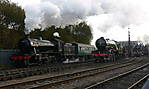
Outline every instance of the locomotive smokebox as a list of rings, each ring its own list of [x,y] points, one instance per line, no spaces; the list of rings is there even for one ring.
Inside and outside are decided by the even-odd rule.
[[[95,44],[98,50],[102,50],[106,48],[107,44],[105,39],[103,38],[105,37],[100,37],[100,38],[96,40]]]

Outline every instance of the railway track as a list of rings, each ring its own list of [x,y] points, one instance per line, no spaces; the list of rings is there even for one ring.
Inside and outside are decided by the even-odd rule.
[[[146,81],[149,77],[149,74],[147,74],[142,78],[140,79],[136,82],[127,88],[130,89],[141,89]]]
[[[3,81],[15,79],[19,78],[23,78],[36,75],[40,75],[48,73],[59,72],[65,70],[67,70],[80,67],[81,66],[88,66],[93,64],[93,62],[91,61],[89,62],[80,63],[76,63],[60,64],[51,65],[45,66],[47,65],[39,66],[35,66],[22,68],[12,69],[8,70],[0,71],[0,82]]]
[[[135,64],[141,61],[142,60],[137,61],[139,60],[136,61],[132,60],[131,61],[123,62],[124,63],[114,64],[108,65],[101,67],[93,68],[81,71],[72,73],[68,73],[60,75],[52,76],[51,77],[47,76],[49,77],[34,79],[21,81],[9,84],[8,83],[6,84],[3,83],[4,85],[1,84],[0,88],[6,88],[4,89],[10,88],[21,89],[19,88],[24,89],[22,88],[27,89],[25,88],[30,89],[36,89],[36,88],[40,89],[44,89],[48,87],[50,87],[54,85],[56,86],[57,85],[68,82],[70,81],[79,79],[87,77],[92,76],[106,72],[110,71],[124,67],[126,67],[126,66]]]
[[[148,72],[149,66],[148,67],[149,63],[147,63],[143,65],[132,70],[128,71],[124,73],[122,73],[120,74],[107,79],[99,82],[95,84],[89,86],[84,89],[141,89],[142,87],[143,86],[139,87],[138,87],[140,83],[144,82],[147,77],[148,79],[149,75],[149,70]]]

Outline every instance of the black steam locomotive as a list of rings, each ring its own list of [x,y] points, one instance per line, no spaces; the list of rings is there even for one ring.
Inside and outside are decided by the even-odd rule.
[[[27,65],[36,64],[53,63],[63,63],[72,62],[76,62],[89,61],[87,60],[91,59],[91,54],[95,49],[95,47],[91,45],[84,44],[78,43],[65,43],[57,38],[51,38],[47,40],[42,40],[41,38],[37,39],[33,39],[29,37],[28,37],[19,41],[18,45],[20,52],[20,53],[10,58],[15,64],[20,65]]]
[[[119,55],[122,55],[123,54],[121,50],[120,49],[120,48],[117,43],[117,42],[113,40],[105,39],[102,37],[98,39],[97,39],[95,44],[97,48],[97,50],[93,51],[93,54],[92,54],[96,60],[96,62],[100,62],[111,61],[115,61],[115,59],[117,59]]]

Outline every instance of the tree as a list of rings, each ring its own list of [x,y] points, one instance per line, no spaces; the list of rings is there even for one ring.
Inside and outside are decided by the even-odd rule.
[[[1,0],[0,3],[0,28],[9,29],[21,30],[25,28],[25,21],[24,23],[25,16],[25,12],[22,8],[18,6],[14,3],[11,3],[7,0]]]
[[[66,42],[75,42],[75,38],[72,37],[72,33],[71,33],[73,29],[73,25],[67,25],[69,26],[65,26],[62,30],[61,28],[61,32],[62,36],[61,34],[62,39]]]
[[[10,2],[7,0],[1,0],[0,3],[0,48],[4,48],[2,49],[9,48],[16,48],[16,47],[18,40],[19,40],[24,36],[24,32],[25,24],[24,22],[25,18],[25,13],[23,9],[15,4]]]
[[[42,32],[40,28],[35,28],[33,29],[35,30],[30,32],[30,37],[35,38],[42,37]]]
[[[90,44],[91,40],[92,40],[92,36],[91,29],[85,22],[82,22],[78,24],[73,26],[72,35],[74,39],[75,37],[75,41],[81,43]],[[81,38],[81,39],[80,40],[80,38]]]
[[[70,25],[63,27],[61,26],[57,27],[54,25],[50,26],[46,28],[42,31],[41,29],[33,29],[35,30],[31,32],[30,35],[30,36],[34,38],[43,37],[43,39],[48,39],[52,37],[53,37],[53,33],[56,32],[58,32],[60,34],[60,38],[59,39],[63,40],[65,42],[76,42],[81,43],[90,44],[90,43],[92,39],[92,35],[90,27],[84,22],[80,22],[82,23],[71,25]]]
[[[55,32],[59,32],[58,31],[55,25],[51,25],[53,26],[50,26],[44,29],[43,32],[42,36],[44,39],[48,39],[52,37],[53,37],[53,33]]]

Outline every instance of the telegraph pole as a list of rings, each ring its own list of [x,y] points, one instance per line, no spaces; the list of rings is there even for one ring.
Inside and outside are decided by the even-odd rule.
[[[130,31],[128,31],[128,56],[131,57],[131,46],[130,35]],[[128,29],[130,29],[129,27]]]

